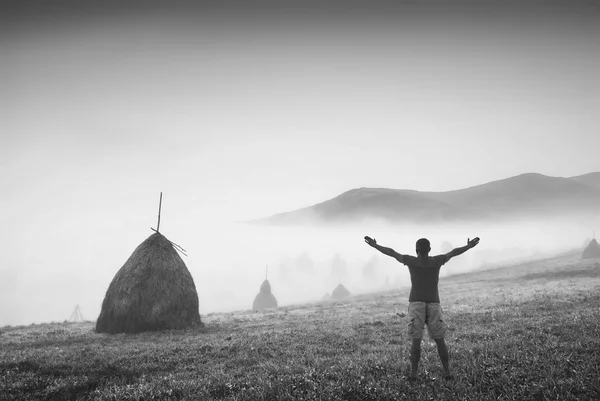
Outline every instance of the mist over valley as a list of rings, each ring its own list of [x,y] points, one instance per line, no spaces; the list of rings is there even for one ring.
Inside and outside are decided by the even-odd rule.
[[[302,220],[295,224],[281,224],[278,218],[260,224],[227,221],[224,213],[217,219],[178,207],[174,203],[186,201],[181,196],[166,194],[160,231],[169,239],[185,248],[187,256],[181,256],[192,275],[197,289],[201,314],[249,309],[266,274],[280,306],[321,300],[341,282],[354,295],[410,286],[409,274],[405,266],[367,246],[363,240],[365,234],[373,237],[382,245],[394,248],[397,252],[415,255],[415,240],[426,236],[432,243],[432,256],[466,244],[467,238],[479,236],[482,242],[476,249],[442,267],[441,277],[535,259],[542,259],[565,252],[581,250],[587,245],[600,221],[590,215],[599,190],[591,184],[580,184],[574,179],[562,179],[529,174],[464,190],[421,195],[416,191],[355,189],[307,210],[326,210],[326,224]],[[152,233],[147,227],[155,227],[156,203],[146,200],[142,209],[131,201],[131,210],[123,209],[109,221],[98,217],[85,223],[94,230],[82,230],[81,221],[54,222],[54,236],[31,232],[26,241],[14,241],[13,251],[20,251],[21,258],[14,258],[10,269],[4,269],[0,293],[3,299],[0,324],[15,325],[65,320],[78,304],[85,318],[93,321],[98,316],[103,297],[113,277],[138,245]],[[408,205],[403,200],[406,194],[441,199],[460,199],[462,205],[472,205],[473,209],[497,210],[497,203],[513,205],[511,212],[524,203],[530,211],[536,202],[551,205],[589,205],[581,214],[534,213],[526,220],[525,213],[511,214],[511,218],[472,219],[465,221],[435,221],[421,222],[386,219],[385,213],[399,209],[404,217],[417,216],[430,206],[419,201]],[[598,172],[584,176],[585,181],[598,177]],[[519,185],[524,179],[528,185]],[[557,182],[565,185],[553,187]]]

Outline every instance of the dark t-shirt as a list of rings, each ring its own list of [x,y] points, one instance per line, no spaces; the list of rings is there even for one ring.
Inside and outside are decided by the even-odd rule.
[[[404,264],[409,268],[411,279],[411,290],[409,298],[409,302],[414,302],[418,301],[425,302],[440,302],[438,290],[439,273],[441,266],[445,264],[448,259],[446,255],[441,255],[429,257],[425,260],[420,258],[407,255],[403,255],[400,262]]]

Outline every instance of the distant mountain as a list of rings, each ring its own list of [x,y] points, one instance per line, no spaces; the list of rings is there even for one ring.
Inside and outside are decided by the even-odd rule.
[[[570,207],[588,207],[595,206],[600,207],[600,187],[591,186],[572,178],[551,177],[535,173],[529,173],[501,180],[495,181],[481,185],[454,191],[433,193],[427,193],[427,196],[437,199],[442,199],[450,204],[469,210],[477,210],[489,213],[524,211],[528,212],[537,211],[553,211],[559,209],[566,209]]]
[[[588,174],[572,177],[569,179],[574,180],[592,187],[600,188],[600,172],[594,172]]]
[[[306,208],[278,214],[262,219],[254,221],[255,223],[292,225],[311,223],[347,223],[372,219],[378,219],[390,222],[405,222],[424,223],[446,221],[469,221],[502,219],[588,212],[600,212],[600,171],[571,178],[551,177],[535,173],[529,173],[464,189],[444,192],[423,192],[403,189],[365,188],[352,189],[332,199]]]

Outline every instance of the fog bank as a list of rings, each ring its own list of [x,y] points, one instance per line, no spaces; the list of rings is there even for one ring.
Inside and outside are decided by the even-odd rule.
[[[182,220],[166,224],[163,234],[186,249],[189,256],[182,256],[195,281],[199,297],[201,314],[250,309],[268,268],[268,278],[280,306],[320,300],[341,282],[354,294],[410,286],[410,279],[406,267],[365,244],[362,238],[366,235],[376,238],[379,244],[390,247],[403,254],[415,254],[415,241],[424,236],[431,241],[433,255],[447,252],[453,248],[466,244],[467,238],[478,236],[482,239],[478,247],[450,261],[442,270],[441,276],[466,272],[485,267],[544,257],[582,247],[592,234],[590,227],[580,222],[549,221],[543,222],[520,222],[490,225],[452,226],[392,226],[379,223],[340,227],[274,227],[232,223],[193,224],[185,227]],[[86,319],[96,320],[104,295],[111,280],[133,251],[152,232],[142,226],[130,231],[125,226],[120,230],[97,230],[77,234],[64,228],[35,244],[13,244],[25,250],[12,260],[11,269],[3,268],[0,301],[0,325],[15,325],[66,320],[77,303]]]

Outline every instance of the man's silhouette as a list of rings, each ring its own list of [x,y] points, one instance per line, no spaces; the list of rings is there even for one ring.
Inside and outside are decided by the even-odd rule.
[[[378,245],[375,239],[365,236],[364,238],[366,243],[384,254],[394,258],[408,267],[411,278],[411,289],[409,300],[408,316],[409,320],[408,335],[412,339],[411,354],[411,373],[410,378],[416,379],[421,350],[421,342],[426,324],[430,338],[435,339],[446,378],[452,378],[449,367],[449,361],[448,350],[444,339],[445,335],[446,325],[443,320],[438,290],[439,273],[441,266],[448,262],[452,257],[457,256],[479,244],[479,238],[468,239],[466,246],[456,248],[446,254],[430,257],[429,252],[431,251],[430,242],[424,238],[419,239],[416,244],[417,257],[397,253],[394,249]]]

